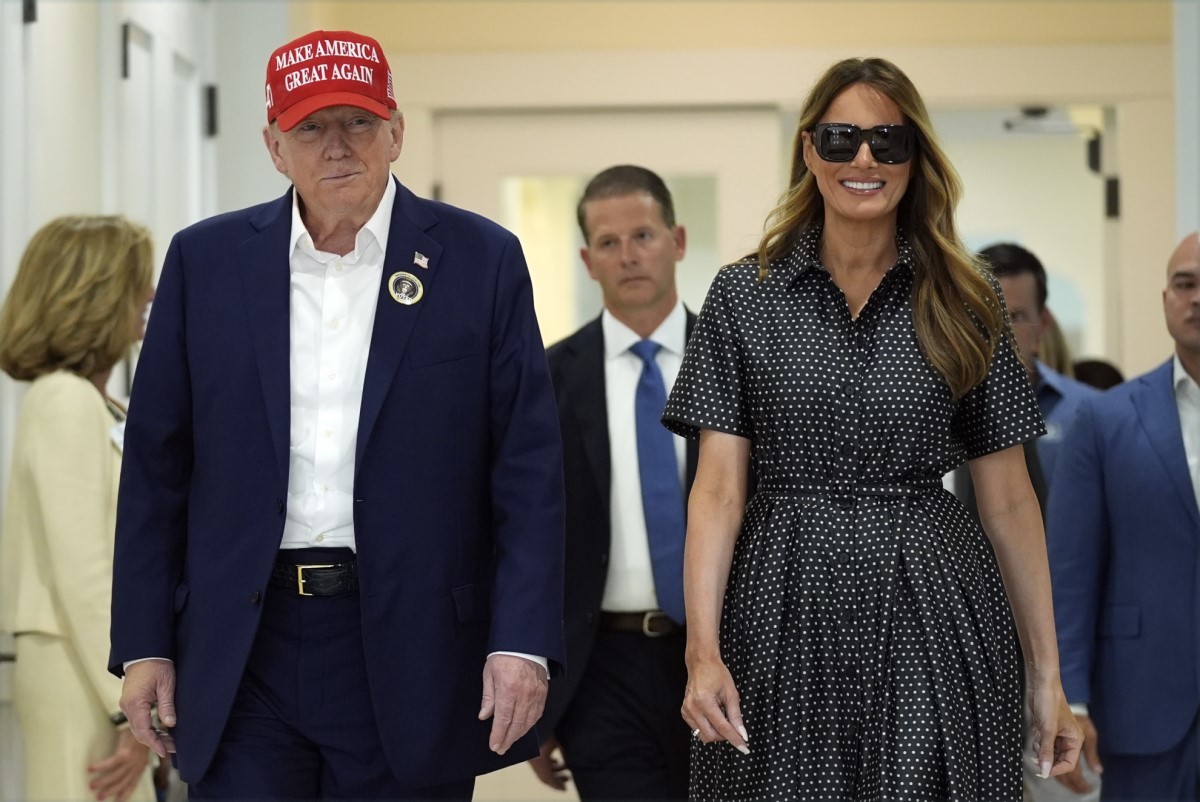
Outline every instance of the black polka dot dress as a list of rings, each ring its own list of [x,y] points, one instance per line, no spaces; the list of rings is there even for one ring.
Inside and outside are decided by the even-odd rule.
[[[740,693],[752,753],[746,757],[726,743],[693,743],[691,797],[698,800],[1019,800],[1021,795],[1018,665],[1013,621],[996,563],[984,534],[941,483],[941,476],[964,461],[1037,437],[1045,430],[1029,383],[1008,337],[1002,339],[986,380],[957,402],[919,349],[912,317],[913,253],[900,239],[898,260],[854,320],[844,296],[818,261],[819,230],[812,230],[759,283],[756,264],[740,263],[722,268],[710,289],[664,414],[664,424],[686,437],[706,428],[749,438],[757,484],[737,539],[721,624],[721,650]]]

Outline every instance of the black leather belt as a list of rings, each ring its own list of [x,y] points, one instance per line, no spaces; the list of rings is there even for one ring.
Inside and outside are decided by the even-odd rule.
[[[292,591],[302,596],[336,596],[356,592],[358,588],[357,562],[346,562],[334,564],[302,565],[278,563],[273,568],[270,586]]]
[[[642,612],[601,612],[598,623],[600,628],[615,631],[639,633],[647,637],[656,638],[670,635],[683,631],[684,627],[674,621],[662,611],[655,610]]]

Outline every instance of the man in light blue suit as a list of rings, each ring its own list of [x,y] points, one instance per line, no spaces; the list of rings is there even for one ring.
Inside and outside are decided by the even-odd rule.
[[[177,234],[169,247],[132,394],[118,504],[110,670],[126,678],[121,704],[137,737],[161,755],[174,750],[191,799],[470,799],[476,775],[538,754],[535,731],[551,674],[562,673],[563,519],[562,456],[554,396],[521,247],[512,234],[472,213],[418,198],[390,175],[405,133],[385,55],[376,40],[350,31],[316,31],[274,52],[266,72],[267,126],[262,134],[273,163],[294,185],[276,200],[200,222]],[[163,729],[151,729],[150,704],[156,704]]]
[[[1098,745],[1102,763],[1104,800],[1180,800],[1200,797],[1200,767],[1197,716],[1200,711],[1200,508],[1200,258],[1200,240],[1195,232],[1182,241],[1170,259],[1163,299],[1167,327],[1176,344],[1175,356],[1151,372],[1083,401],[1064,439],[1050,497],[1047,527],[1063,685],[1070,701],[1080,709],[1085,735]]]

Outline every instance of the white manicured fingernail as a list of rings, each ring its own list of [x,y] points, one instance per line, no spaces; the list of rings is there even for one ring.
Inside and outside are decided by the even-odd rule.
[[[743,744],[744,745],[739,745],[735,747],[738,751],[745,755],[749,755],[750,753],[749,747]]]
[[[736,725],[736,729],[746,742],[750,741],[749,740],[749,736],[745,727],[742,724]]]
[[[1039,776],[1044,779],[1050,776],[1051,767],[1051,763],[1048,761],[1043,761],[1040,765],[1040,771]]]

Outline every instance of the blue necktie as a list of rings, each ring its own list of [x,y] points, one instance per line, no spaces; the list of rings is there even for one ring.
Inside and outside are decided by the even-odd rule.
[[[642,340],[631,346],[630,351],[642,360],[643,368],[635,393],[636,436],[641,492],[655,587],[660,607],[676,622],[684,623],[683,574],[683,554],[685,531],[684,498],[679,478],[673,436],[660,422],[666,402],[665,384],[655,356],[662,346],[650,340]]]

